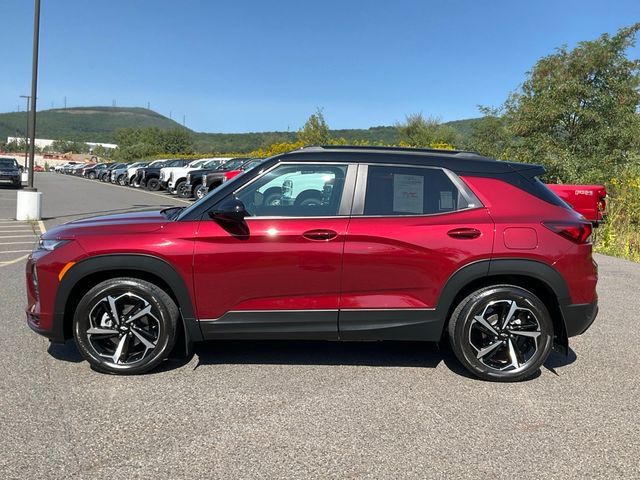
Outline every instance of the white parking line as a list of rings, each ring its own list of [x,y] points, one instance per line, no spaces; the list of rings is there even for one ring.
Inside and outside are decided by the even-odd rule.
[[[16,259],[9,261],[4,261],[0,262],[0,266],[7,266],[21,261],[27,258],[28,257],[28,253],[27,255],[24,255]]]
[[[36,235],[32,233],[31,235],[18,235],[4,236],[0,236],[0,239],[9,238],[37,238],[37,235]]]
[[[19,241],[17,242],[0,242],[0,245],[7,245],[24,244],[30,244],[35,242],[29,241]],[[4,253],[2,252],[0,252],[0,253]]]
[[[33,250],[29,249],[31,250],[15,250],[1,251],[0,254],[15,253],[29,253],[33,251]]]

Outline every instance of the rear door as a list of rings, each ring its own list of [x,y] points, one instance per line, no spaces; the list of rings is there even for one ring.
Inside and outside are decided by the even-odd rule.
[[[485,208],[463,182],[451,172],[441,168],[370,164],[359,167],[352,217],[347,231],[344,254],[339,330],[341,339],[379,339],[438,340],[442,324],[434,316],[439,295],[448,278],[462,266],[483,258],[489,258],[492,250],[494,225]]]

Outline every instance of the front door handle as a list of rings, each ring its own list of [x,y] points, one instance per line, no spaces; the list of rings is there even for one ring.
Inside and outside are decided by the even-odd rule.
[[[481,231],[475,228],[457,228],[448,231],[447,233],[450,237],[458,239],[473,239],[478,237],[481,235]]]
[[[319,241],[329,241],[337,236],[337,232],[332,230],[324,229],[316,229],[314,230],[310,230],[303,233],[303,237],[310,240]]]

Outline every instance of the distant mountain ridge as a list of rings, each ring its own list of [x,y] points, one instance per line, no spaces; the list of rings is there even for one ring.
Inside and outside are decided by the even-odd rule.
[[[296,138],[296,132],[213,133],[197,132],[183,126],[175,121],[149,109],[137,107],[115,107],[98,106],[94,107],[75,107],[64,109],[51,109],[38,112],[38,121],[37,134],[38,138],[80,141],[116,143],[115,133],[118,129],[131,128],[157,127],[164,130],[173,129],[185,129],[193,135],[195,150],[202,152],[248,152],[272,143],[283,142],[293,142]],[[391,144],[399,142],[398,132],[395,126],[378,126],[365,129],[343,129],[330,131],[333,137],[344,138],[349,142],[359,141],[380,142]],[[26,112],[0,113],[0,140],[4,140],[9,136],[24,136],[27,119]],[[446,123],[461,131],[462,137],[467,137],[476,119],[466,119]]]

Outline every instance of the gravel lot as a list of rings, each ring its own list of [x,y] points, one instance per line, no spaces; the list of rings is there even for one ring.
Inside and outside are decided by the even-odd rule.
[[[600,316],[588,332],[572,340],[569,358],[554,354],[536,379],[518,384],[493,384],[469,378],[448,351],[421,343],[215,342],[200,345],[190,362],[170,362],[159,371],[140,377],[117,377],[95,373],[82,361],[73,344],[54,346],[28,329],[24,317],[23,261],[0,266],[2,317],[0,344],[0,478],[85,478],[89,479],[178,478],[554,478],[640,478],[640,375],[638,371],[640,264],[597,255],[600,266]],[[169,197],[47,173],[36,175],[36,185],[43,193],[46,228],[80,216],[185,203]],[[0,219],[15,215],[15,191],[3,189],[0,193]]]

